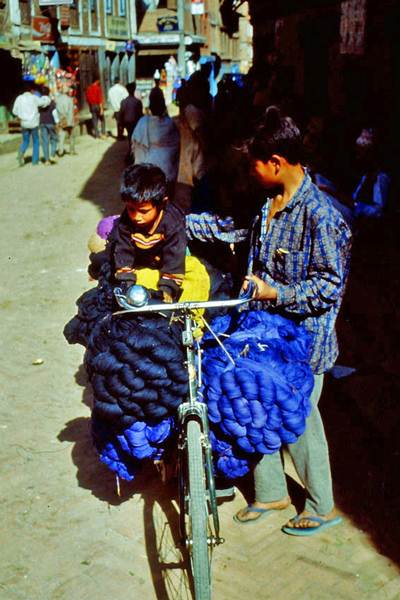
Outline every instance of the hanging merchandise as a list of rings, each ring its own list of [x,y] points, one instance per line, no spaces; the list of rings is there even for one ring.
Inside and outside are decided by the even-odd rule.
[[[24,53],[23,68],[23,80],[28,81],[32,81],[39,85],[47,85],[52,91],[55,86],[55,69],[50,63],[49,57],[41,53],[29,53]]]
[[[51,66],[55,69],[60,69],[60,60],[58,52],[56,50],[53,55],[50,61]]]
[[[202,0],[191,0],[191,14],[194,15],[203,15],[205,11],[204,5],[204,1]]]
[[[340,38],[340,53],[352,55],[364,55],[366,19],[366,0],[348,0],[341,3]]]

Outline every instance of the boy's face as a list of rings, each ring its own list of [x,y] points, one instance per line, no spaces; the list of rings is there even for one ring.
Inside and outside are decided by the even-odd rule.
[[[158,217],[163,206],[154,206],[152,202],[143,202],[139,203],[133,202],[127,202],[126,207],[130,220],[138,227],[145,230],[150,230],[154,224]]]
[[[280,183],[279,174],[279,169],[275,168],[277,167],[276,162],[269,160],[266,162],[261,161],[263,160],[256,159],[252,161],[251,170],[252,175],[266,188],[271,188],[276,186]]]

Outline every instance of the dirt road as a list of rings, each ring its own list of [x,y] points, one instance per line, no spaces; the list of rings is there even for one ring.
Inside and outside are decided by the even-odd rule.
[[[0,156],[1,285],[1,456],[2,554],[0,580],[0,598],[6,600],[134,600],[179,600],[191,597],[177,547],[177,512],[172,490],[163,488],[150,466],[131,484],[123,484],[121,499],[116,496],[113,476],[98,461],[91,445],[89,428],[90,394],[81,365],[84,350],[79,346],[68,346],[62,335],[63,324],[74,314],[74,301],[89,285],[86,273],[87,241],[101,215],[119,211],[118,186],[126,144],[80,137],[77,156],[65,156],[58,165],[17,168],[14,154]],[[234,525],[231,515],[245,503],[240,491],[234,501],[221,505],[221,521],[227,544],[217,549],[214,565],[214,600],[233,600],[247,597],[257,600],[391,599],[399,598],[400,579],[394,562],[376,549],[376,531],[361,531],[346,512],[344,525],[311,540],[291,539],[280,533],[280,525],[295,511],[293,507],[253,528]],[[338,452],[334,463],[338,473],[346,470]],[[352,420],[342,405],[342,423]],[[341,444],[339,428],[335,448]]]

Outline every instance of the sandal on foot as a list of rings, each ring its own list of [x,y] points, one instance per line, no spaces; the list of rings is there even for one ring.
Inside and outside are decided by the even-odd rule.
[[[343,519],[339,516],[332,519],[326,520],[316,516],[302,516],[298,515],[289,520],[299,524],[302,520],[306,520],[311,521],[317,523],[317,526],[307,527],[291,527],[287,525],[283,526],[281,530],[285,533],[289,535],[298,536],[311,536],[316,534],[322,530],[332,527],[341,523]]]
[[[236,513],[233,517],[233,520],[238,523],[242,524],[246,524],[258,522],[261,518],[271,513],[276,512],[276,509],[268,509],[258,508],[251,504],[249,504],[244,510],[246,514],[252,513],[256,513],[260,515],[253,519],[241,519]]]

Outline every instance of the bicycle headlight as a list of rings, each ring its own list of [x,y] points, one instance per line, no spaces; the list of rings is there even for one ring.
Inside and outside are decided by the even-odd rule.
[[[147,289],[140,285],[135,284],[129,288],[126,294],[126,300],[128,304],[137,308],[142,307],[148,304],[150,297]]]

